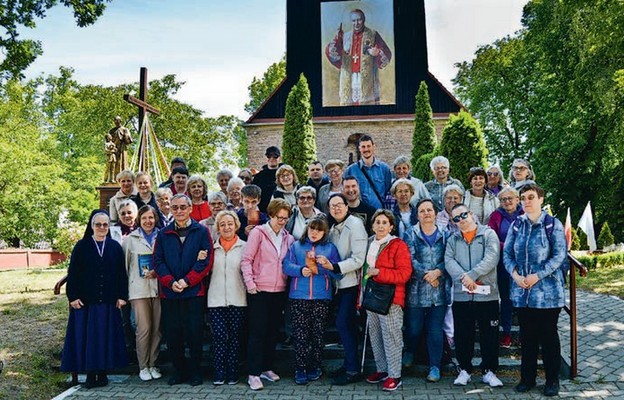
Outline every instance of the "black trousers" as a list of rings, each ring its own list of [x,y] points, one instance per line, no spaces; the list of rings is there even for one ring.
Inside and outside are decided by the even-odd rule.
[[[284,308],[285,298],[285,292],[259,292],[259,293],[247,296],[248,302],[249,329],[248,342],[248,360],[249,374],[259,376],[263,371],[272,370],[272,366],[277,342],[279,327],[282,320],[282,313]]]
[[[162,299],[161,303],[162,309],[162,317],[164,321],[165,329],[165,336],[169,353],[176,372],[185,375],[189,373],[194,376],[200,376],[200,365],[202,353],[203,325],[204,317],[203,319],[205,297],[192,297],[194,298],[174,299]],[[190,358],[188,362],[185,357],[185,343],[188,345]]]
[[[558,320],[561,308],[542,309],[530,308],[517,308],[520,327],[521,351],[521,381],[528,384],[534,384],[536,381],[536,374],[538,354],[540,345],[542,349],[542,356],[546,379],[546,383],[554,383],[559,382],[559,376],[561,361],[561,356],[560,341],[558,331]]]
[[[455,301],[452,306],[453,314],[456,355],[460,368],[471,374],[473,369],[472,362],[474,355],[474,348],[476,332],[476,324],[478,324],[480,336],[480,344],[482,360],[480,367],[483,372],[489,371],[496,372],[499,364],[498,357],[499,301],[478,302],[473,301],[465,302],[459,302]]]

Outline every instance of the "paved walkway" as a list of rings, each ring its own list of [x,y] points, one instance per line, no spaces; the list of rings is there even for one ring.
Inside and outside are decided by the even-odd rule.
[[[65,399],[102,398],[125,399],[249,399],[294,400],[298,399],[315,400],[345,399],[350,400],[366,400],[395,398],[408,399],[515,399],[542,398],[543,379],[538,382],[538,387],[527,394],[516,394],[512,387],[517,383],[515,376],[500,376],[505,385],[503,388],[492,389],[481,383],[479,376],[473,376],[473,382],[465,387],[453,387],[453,377],[447,375],[438,383],[426,383],[422,377],[404,376],[404,386],[393,393],[382,392],[379,386],[361,383],[340,387],[330,385],[330,379],[324,376],[319,381],[303,386],[294,385],[291,372],[278,383],[267,383],[264,390],[257,392],[250,391],[244,381],[236,385],[215,387],[208,381],[197,387],[182,385],[169,387],[164,380],[142,383],[136,375],[112,377],[113,382],[106,388],[87,390],[76,387],[61,395]],[[579,377],[573,381],[561,380],[560,397],[568,398],[613,399],[624,399],[624,301],[614,297],[578,292],[579,362]],[[566,313],[562,313],[560,327],[563,354],[569,354],[569,320]],[[330,360],[328,368],[337,368],[338,360]]]

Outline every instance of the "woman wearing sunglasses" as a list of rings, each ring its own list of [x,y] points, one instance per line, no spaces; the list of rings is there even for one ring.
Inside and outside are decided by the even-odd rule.
[[[498,366],[498,338],[499,298],[496,269],[500,252],[500,244],[495,232],[486,225],[477,224],[472,214],[464,204],[459,204],[453,207],[451,216],[460,230],[449,237],[445,251],[445,267],[453,282],[453,310],[455,350],[459,366],[459,373],[453,385],[465,386],[470,382],[473,368],[472,362],[476,332],[476,324],[478,324],[482,362],[480,366],[482,373],[482,382],[492,387],[504,386],[496,374]]]
[[[504,187],[509,185],[504,181],[503,177],[503,173],[501,169],[498,165],[494,165],[487,168],[487,173],[488,181],[485,189],[492,194],[497,197],[499,193]]]

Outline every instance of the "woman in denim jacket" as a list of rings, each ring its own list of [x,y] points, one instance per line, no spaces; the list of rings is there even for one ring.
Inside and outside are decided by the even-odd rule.
[[[446,233],[435,225],[437,211],[435,205],[431,199],[422,199],[416,207],[419,222],[403,234],[404,241],[408,244],[411,254],[413,271],[410,280],[407,285],[407,295],[405,316],[406,332],[406,359],[412,358],[420,336],[426,327],[426,336],[429,359],[429,373],[426,379],[431,382],[436,382],[440,380],[440,367],[443,349],[443,324],[447,307],[450,302],[450,280],[446,272],[444,264],[444,256],[446,240]]]
[[[521,381],[514,389],[518,392],[526,392],[536,385],[536,371],[539,346],[542,345],[542,356],[546,378],[544,396],[554,396],[558,394],[559,387],[560,351],[560,342],[557,328],[559,313],[565,302],[564,289],[564,274],[562,268],[567,259],[567,247],[563,227],[560,221],[547,215],[541,208],[544,198],[544,190],[532,182],[522,187],[520,191],[520,199],[525,213],[516,220],[508,232],[504,247],[504,259],[505,267],[512,277],[511,299],[518,312],[521,336]]]

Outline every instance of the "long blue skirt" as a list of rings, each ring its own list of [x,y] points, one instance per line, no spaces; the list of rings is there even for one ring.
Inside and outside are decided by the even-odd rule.
[[[72,372],[90,372],[111,370],[127,366],[128,362],[120,312],[114,305],[108,304],[86,305],[80,309],[70,309],[61,364],[61,371]]]

